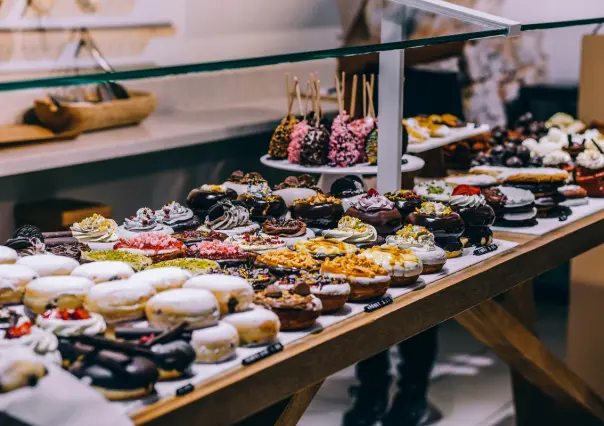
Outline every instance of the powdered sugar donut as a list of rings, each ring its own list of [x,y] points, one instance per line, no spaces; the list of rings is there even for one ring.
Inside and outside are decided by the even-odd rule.
[[[215,326],[193,331],[190,343],[197,355],[196,362],[205,364],[222,362],[232,358],[235,354],[236,349],[239,344],[239,336],[236,328],[226,322],[221,322]]]
[[[176,267],[160,267],[162,268],[150,269],[136,273],[130,279],[131,282],[138,281],[147,283],[153,286],[157,293],[159,292],[182,287],[185,282],[194,275],[188,270]]]
[[[51,254],[42,254],[40,255],[35,255],[19,258],[16,263],[30,268],[36,271],[41,277],[68,275],[80,264],[75,259],[63,256],[59,256]]]
[[[124,262],[116,261],[101,261],[99,262],[93,262],[81,265],[77,267],[72,271],[71,275],[88,278],[97,284],[117,280],[126,279],[134,275],[134,270],[130,265]]]
[[[82,306],[85,296],[94,285],[92,281],[86,278],[69,276],[50,276],[34,279],[26,285],[23,301],[24,305],[31,311],[37,314],[41,314],[50,306],[74,309]]]
[[[239,335],[240,342],[240,346],[245,347],[250,347],[270,344],[276,341],[278,333],[280,329],[280,322],[278,316],[273,312],[264,308],[252,305],[252,309],[245,311],[228,315],[224,317],[223,321],[235,327]]]
[[[38,273],[32,269],[22,265],[2,264],[0,267],[0,305],[15,304],[21,303],[23,297],[25,286],[34,279],[39,277]]]
[[[254,297],[254,291],[252,285],[242,278],[237,276],[214,274],[211,275],[202,275],[191,278],[184,284],[183,288],[194,288],[207,290],[213,293],[219,303],[221,314],[245,311],[252,302]]]
[[[132,282],[128,280],[120,280],[100,284],[93,287],[89,292],[85,299],[85,307],[89,310],[101,314],[107,323],[112,323],[120,321],[127,321],[139,319],[145,317],[145,304],[155,295],[155,291],[150,284],[142,282]]]
[[[19,257],[17,252],[13,249],[12,248],[1,245],[0,246],[0,264],[13,264],[17,261]]]
[[[147,318],[154,327],[163,328],[168,328],[179,324],[186,321],[189,327],[193,329],[206,327],[216,325],[220,315],[218,302],[212,293],[206,290],[189,288],[182,288],[165,291],[157,294],[148,301],[145,308]]]

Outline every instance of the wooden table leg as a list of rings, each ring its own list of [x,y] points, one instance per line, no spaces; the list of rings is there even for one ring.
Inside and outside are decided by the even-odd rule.
[[[542,423],[550,425],[558,424],[559,414],[549,415],[548,414],[558,410],[551,410],[556,405],[551,398],[527,380],[517,371],[512,368],[510,372],[511,374],[513,394],[516,422],[516,426],[530,426]],[[537,336],[536,327],[536,311],[533,290],[533,281],[529,280],[505,293],[504,304],[509,313],[516,317],[531,333]],[[544,414],[550,417],[544,422]]]
[[[564,408],[573,419],[572,425],[604,425],[604,401],[544,345],[514,316],[493,300],[488,300],[456,316],[455,319],[479,340],[488,346],[501,358],[532,384],[537,387],[554,400],[556,405]],[[537,424],[547,424],[540,420]],[[545,414],[550,407],[541,412]]]
[[[238,423],[237,426],[254,426],[259,425],[266,426],[270,425],[279,426],[295,426],[299,421],[319,390],[323,383],[323,381],[302,389],[291,396],[244,420]]]

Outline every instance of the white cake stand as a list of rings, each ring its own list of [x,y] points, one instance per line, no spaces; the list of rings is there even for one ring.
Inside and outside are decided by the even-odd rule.
[[[319,187],[325,192],[329,192],[333,182],[339,178],[348,175],[376,175],[378,171],[378,166],[366,163],[362,163],[349,167],[341,168],[326,166],[307,166],[291,163],[286,160],[274,160],[270,159],[268,153],[260,158],[262,164],[272,168],[294,172],[301,174],[309,173],[322,174],[318,183]],[[401,172],[410,172],[419,170],[423,168],[426,163],[420,158],[409,155],[404,155],[403,159],[407,160],[407,164],[401,164]]]

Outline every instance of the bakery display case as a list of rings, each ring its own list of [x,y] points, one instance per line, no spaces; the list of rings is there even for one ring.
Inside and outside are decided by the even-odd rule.
[[[109,23],[121,31],[145,28],[145,38],[166,38],[159,43],[170,52],[155,63],[125,64],[102,52],[113,50],[91,19],[87,30],[71,31],[66,20],[40,9],[51,31],[71,32],[77,53],[84,49],[91,66],[1,79],[0,94],[10,100],[28,93],[31,104],[17,125],[22,132],[46,132],[49,138],[20,138],[15,127],[0,128],[10,146],[0,149],[0,178],[169,151],[263,132],[262,154],[244,158],[245,171],[227,162],[222,171],[213,157],[203,166],[219,170],[179,194],[158,188],[159,195],[122,215],[107,206],[61,226],[22,224],[0,248],[0,365],[20,361],[2,354],[17,348],[32,348],[48,366],[44,368],[30,360],[21,376],[0,382],[0,405],[19,404],[19,394],[44,398],[45,388],[34,383],[73,377],[116,416],[129,416],[136,425],[186,423],[202,417],[207,424],[296,424],[326,377],[452,317],[506,361],[515,373],[515,392],[543,392],[571,410],[557,413],[604,423],[604,400],[532,334],[532,278],[601,244],[604,227],[604,138],[601,125],[560,113],[541,121],[528,113],[505,127],[482,119],[491,113],[480,110],[466,121],[456,110],[407,109],[416,99],[403,83],[418,50],[460,44],[471,51],[481,39],[495,46],[531,46],[520,41],[528,33],[604,23],[604,15],[566,19],[519,20],[437,0],[394,0],[382,8],[344,8],[341,38],[319,37],[304,45],[288,37],[266,49],[241,41],[254,54],[220,47],[198,52],[175,22],[193,19],[176,13],[151,19],[133,5],[133,22],[126,23],[110,14]],[[403,184],[404,176],[430,166],[426,152],[442,152],[453,170],[448,177]],[[378,54],[379,67],[360,72],[342,71],[344,57],[369,61]],[[21,18],[10,14],[5,25],[28,32],[29,5]],[[354,24],[363,17],[369,37],[362,41]],[[545,416],[543,407],[537,404],[518,416]],[[199,11],[201,6],[183,0],[183,12]],[[479,83],[472,81],[472,98],[479,97]],[[464,63],[475,75],[481,63]],[[524,63],[525,82],[535,77]],[[313,26],[320,36],[329,32],[319,24]],[[505,294],[506,308],[492,298]],[[224,35],[225,47],[234,42]]]

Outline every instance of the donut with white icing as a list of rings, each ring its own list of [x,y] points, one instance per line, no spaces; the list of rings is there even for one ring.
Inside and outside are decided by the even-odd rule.
[[[236,349],[239,345],[239,335],[235,327],[225,322],[220,322],[218,325],[198,330],[192,332],[190,344],[194,349],[196,353],[196,363],[208,364],[217,363],[229,360],[235,356]]]
[[[145,304],[155,295],[155,291],[151,284],[143,282],[132,282],[128,280],[120,280],[100,284],[93,287],[89,292],[85,299],[84,305],[89,311],[98,313],[104,318],[107,323],[113,323],[121,321],[129,321],[144,318],[145,314]]]
[[[1,245],[0,246],[0,264],[15,264],[19,257],[17,252],[13,249],[12,248]]]
[[[73,309],[77,308],[82,306],[84,300],[90,289],[94,286],[94,282],[84,277],[64,276],[48,276],[38,278],[33,280],[26,285],[23,301],[24,305],[31,311],[37,314],[41,314],[46,311],[48,306]]]
[[[165,291],[157,294],[148,301],[145,307],[146,316],[151,325],[158,328],[167,328],[178,325],[183,322],[187,322],[189,328],[194,329],[217,325],[220,314],[220,311],[218,302],[213,294],[206,290],[190,288],[184,288]]]
[[[80,264],[75,259],[63,256],[59,256],[50,254],[40,254],[19,258],[16,263],[30,268],[36,271],[41,277],[52,276],[59,276],[70,275],[71,273]]]
[[[93,262],[84,264],[77,267],[72,271],[71,275],[87,278],[91,280],[97,284],[111,281],[127,279],[135,273],[132,267],[127,263],[118,261],[101,261],[99,262]]]
[[[26,285],[34,279],[39,277],[39,274],[34,270],[25,266],[12,264],[0,264],[0,305],[17,304],[21,303]]]
[[[150,269],[136,273],[130,279],[131,282],[144,282],[152,285],[156,292],[160,292],[168,290],[182,287],[185,282],[194,275],[188,270],[176,267],[159,267],[161,268]]]
[[[220,306],[220,310],[223,315],[228,313],[239,312],[246,310],[252,302],[254,297],[254,291],[252,285],[242,278],[238,276],[215,274],[203,275],[196,276],[190,279],[184,284],[183,288],[191,288],[207,290],[211,292],[216,298]]]
[[[241,312],[228,315],[224,317],[223,321],[235,327],[239,335],[240,342],[240,346],[247,347],[266,345],[273,343],[277,340],[277,336],[280,329],[280,324],[279,317],[273,312],[264,308],[252,305],[251,309]]]

